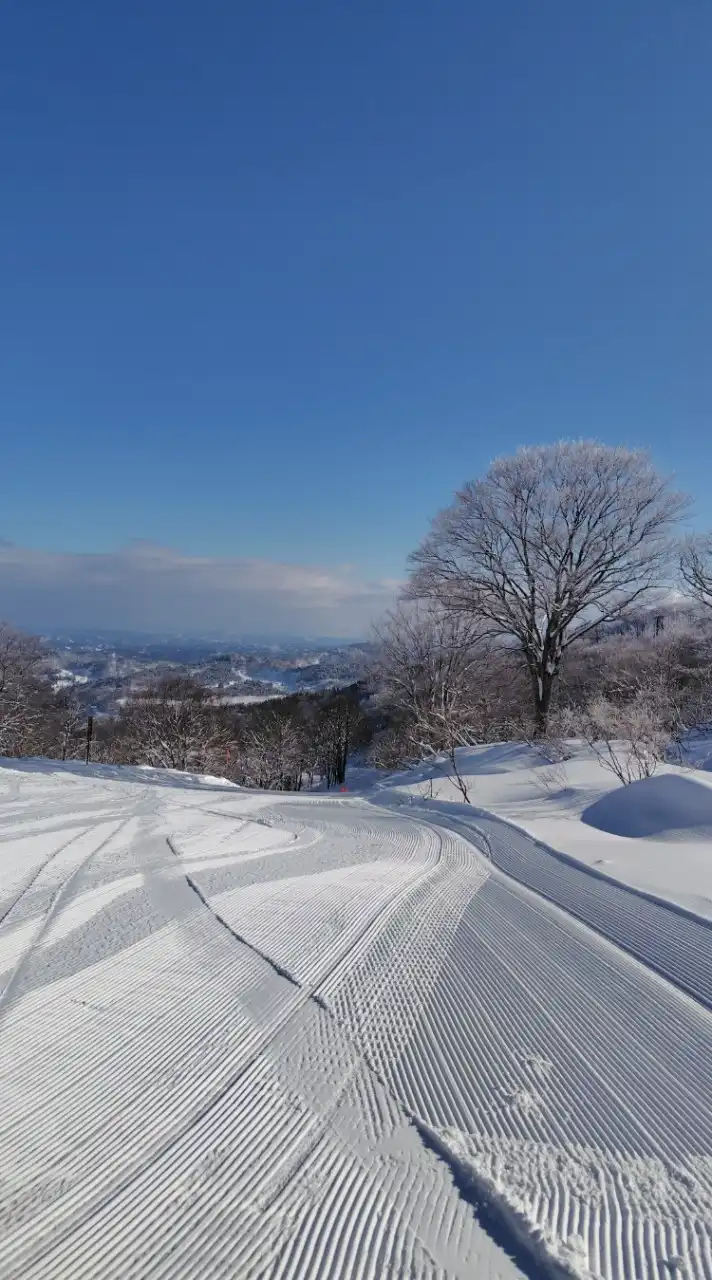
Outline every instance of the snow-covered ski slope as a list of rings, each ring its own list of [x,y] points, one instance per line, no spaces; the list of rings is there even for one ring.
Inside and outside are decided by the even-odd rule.
[[[8,763],[0,768],[0,1275],[11,1280],[147,1277],[326,1277],[508,1280],[519,1275],[678,1280],[712,1276],[712,1020],[709,985],[712,928],[567,863],[490,816],[469,820],[350,798],[265,796],[139,771],[34,768]]]

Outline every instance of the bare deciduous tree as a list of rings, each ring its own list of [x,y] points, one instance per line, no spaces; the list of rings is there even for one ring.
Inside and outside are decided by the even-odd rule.
[[[37,730],[42,721],[42,690],[40,675],[45,656],[38,640],[0,622],[0,755],[27,755],[36,749]]]
[[[684,544],[680,558],[680,570],[683,581],[696,601],[707,608],[712,609],[712,532],[705,535],[689,538]]]
[[[400,606],[375,630],[380,646],[380,679],[391,703],[403,716],[403,740],[413,758],[443,758],[447,763],[447,770],[465,801],[469,804],[469,790],[458,764],[457,750],[483,739],[482,726],[487,717],[489,699],[486,679],[482,678],[483,653],[477,623],[465,615],[447,613],[438,606]]]
[[[242,783],[263,789],[282,790],[300,790],[303,767],[303,744],[296,720],[278,708],[269,707],[251,717],[241,736],[236,764]]]
[[[84,750],[85,728],[88,715],[80,704],[75,691],[71,689],[62,690],[56,700],[54,713],[49,720],[54,730],[52,746],[58,751],[61,759],[73,758]]]
[[[350,742],[351,720],[351,708],[347,701],[337,700],[329,706],[324,707],[319,714],[316,725],[316,744],[318,771],[328,788],[335,785],[342,785],[345,781]]]
[[[230,775],[241,784],[273,790],[299,790],[319,778],[329,787],[345,783],[349,753],[365,744],[370,735],[370,726],[361,710],[358,685],[354,685],[341,690],[319,694],[304,694],[255,705],[239,716],[235,729],[234,759]]]
[[[515,456],[496,459],[483,479],[465,485],[451,506],[436,517],[430,534],[413,557],[412,596],[437,600],[445,610],[483,622],[489,633],[515,641],[526,663],[532,690],[536,732],[545,735],[554,684],[566,649],[577,639],[616,616],[660,582],[670,558],[670,535],[687,502],[655,469],[646,453],[586,441],[520,449]]]

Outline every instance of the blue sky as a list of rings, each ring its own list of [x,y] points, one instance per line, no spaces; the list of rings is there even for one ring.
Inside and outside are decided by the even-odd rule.
[[[6,1],[0,34],[0,280],[0,420],[3,434],[0,535],[53,577],[59,556],[78,575],[138,540],[172,550],[180,563],[222,560],[249,566],[297,565],[360,594],[348,626],[403,573],[405,557],[458,484],[484,470],[494,454],[570,435],[643,445],[694,494],[699,522],[712,522],[712,154],[712,7],[704,0],[602,0],[586,5],[563,0],[399,0],[359,3],[211,0]],[[102,621],[89,596],[75,607],[67,580],[62,621]],[[19,608],[34,625],[43,608],[38,586],[34,605]]]

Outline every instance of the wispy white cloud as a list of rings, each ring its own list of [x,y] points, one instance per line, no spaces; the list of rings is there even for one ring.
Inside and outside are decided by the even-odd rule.
[[[26,627],[90,627],[207,632],[284,632],[340,636],[365,634],[372,619],[390,605],[399,584],[392,580],[365,581],[352,566],[324,567],[263,560],[193,556],[153,544],[137,542],[115,552],[72,554],[33,550],[0,541],[0,617]]]

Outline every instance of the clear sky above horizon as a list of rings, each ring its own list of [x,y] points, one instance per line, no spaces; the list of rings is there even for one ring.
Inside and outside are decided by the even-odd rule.
[[[72,620],[72,581],[114,562],[151,561],[145,543],[172,550],[171,574],[224,560],[259,579],[259,564],[306,565],[317,599],[349,597],[349,625],[403,573],[405,558],[458,484],[484,470],[494,454],[574,435],[644,446],[694,494],[699,522],[712,524],[712,155],[712,6],[702,0],[600,0],[587,6],[562,0],[393,0],[391,4],[220,0],[6,1],[0,27],[0,256],[0,422],[3,428],[0,537],[23,550],[2,590],[57,580],[58,555],[68,574],[63,599]],[[75,621],[89,623],[95,597],[88,590]]]

